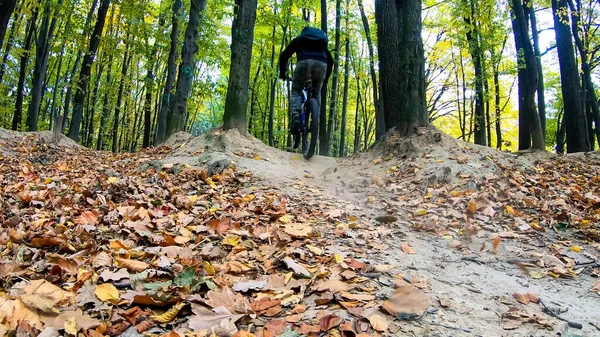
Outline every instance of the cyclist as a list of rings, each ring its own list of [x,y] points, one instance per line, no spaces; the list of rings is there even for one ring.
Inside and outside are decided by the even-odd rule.
[[[307,26],[302,31],[300,35],[293,40],[281,54],[279,59],[280,69],[280,78],[285,80],[288,60],[295,54],[297,55],[297,62],[292,81],[292,88],[291,103],[292,117],[291,130],[292,134],[298,134],[300,130],[300,118],[302,99],[302,90],[304,85],[308,80],[312,80],[312,86],[313,92],[311,96],[316,99],[320,106],[321,98],[321,90],[323,83],[327,82],[331,74],[334,61],[327,47],[328,41],[326,33],[317,28]]]

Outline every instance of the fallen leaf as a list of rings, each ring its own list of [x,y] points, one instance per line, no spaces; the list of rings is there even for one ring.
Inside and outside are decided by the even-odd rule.
[[[108,283],[104,283],[97,286],[95,290],[95,294],[101,301],[114,303],[118,302],[119,298],[119,292],[113,284]]]
[[[321,330],[326,332],[336,327],[340,324],[342,323],[342,318],[334,314],[328,314],[324,316],[319,320],[319,326]]]
[[[341,281],[333,280],[328,280],[328,281],[317,283],[313,288],[313,290],[322,292],[323,291],[339,292],[346,291],[352,288],[350,285],[345,282]]]
[[[600,280],[596,280],[592,287],[592,292],[595,292],[600,294]]]
[[[496,254],[497,254],[499,245],[500,245],[501,239],[498,235],[497,237],[496,237],[492,240],[493,248],[493,253]]]
[[[354,294],[346,292],[342,292],[341,295],[344,299],[356,301],[371,301],[376,299],[375,295],[367,294]]]
[[[234,247],[235,247],[240,243],[241,239],[241,237],[237,236],[233,235],[235,236],[229,236],[224,239],[222,244],[224,245],[228,245]]]
[[[284,227],[284,232],[291,236],[295,238],[309,237],[309,235],[313,232],[313,228],[311,226],[307,224],[296,223],[294,224],[289,224]]]
[[[379,315],[373,315],[369,317],[369,321],[374,330],[384,333],[387,332],[389,325],[387,319]]]
[[[74,316],[71,317],[70,316],[64,324],[64,329],[67,334],[75,336],[79,330],[77,326],[77,322]]]
[[[266,323],[264,327],[268,331],[271,336],[279,336],[283,334],[290,325],[284,320],[280,319],[274,319]]]
[[[283,260],[283,261],[287,266],[287,267],[295,272],[295,273],[305,277],[310,277],[312,276],[310,272],[304,267],[291,258],[286,256]]]
[[[47,281],[42,279],[43,280],[37,280],[31,281],[28,285],[23,288],[23,293],[31,295],[39,295],[44,297],[53,301],[55,305],[60,304],[67,301],[70,298],[74,296],[71,293],[67,292],[60,288]]]
[[[267,280],[252,280],[254,281],[249,281],[239,282],[235,283],[232,287],[233,290],[239,292],[247,292],[250,290],[260,290],[264,288],[267,284]]]
[[[129,259],[115,258],[115,261],[118,263],[119,267],[125,268],[130,271],[141,272],[149,268],[148,264],[142,261],[134,260]]]
[[[392,295],[390,299],[383,304],[383,309],[391,315],[397,317],[403,315],[422,315],[429,306],[429,299],[423,290],[417,288],[412,285],[404,285],[399,287]]]
[[[416,252],[410,245],[406,243],[402,243],[401,248],[402,251],[407,254],[416,254]]]
[[[213,308],[221,307],[225,307],[230,313],[237,314],[254,314],[252,307],[250,303],[247,298],[242,295],[238,293],[234,293],[230,288],[226,287],[221,289],[217,289],[209,291],[206,295],[206,304]]]
[[[220,307],[217,312],[208,309],[202,306],[197,305],[193,304],[192,307],[192,312],[195,314],[189,318],[188,323],[189,327],[194,331],[210,330],[214,327],[219,325],[222,321],[234,323],[247,315],[243,314],[233,314],[229,312],[226,308]]]
[[[273,300],[267,297],[264,297],[259,300],[252,303],[251,306],[254,311],[258,313],[266,310],[270,308],[278,306],[281,304],[281,300],[277,299]]]
[[[514,293],[513,296],[518,302],[523,304],[534,303],[539,303],[539,300],[538,296],[530,293]]]
[[[39,310],[43,312],[60,314],[60,311],[54,306],[58,303],[52,299],[44,295],[39,295],[35,294],[33,295],[24,295],[20,296],[20,300],[27,306],[31,308]]]
[[[175,305],[168,310],[168,311],[161,315],[156,315],[150,316],[150,318],[159,323],[167,323],[173,321],[177,316],[179,312],[186,304],[182,302]]]
[[[300,314],[305,312],[307,308],[307,306],[303,304],[299,304],[295,306],[291,311],[292,314]]]

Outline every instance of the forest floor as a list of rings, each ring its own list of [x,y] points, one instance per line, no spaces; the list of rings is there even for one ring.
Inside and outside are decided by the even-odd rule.
[[[313,335],[323,334],[348,337],[383,334],[410,336],[591,336],[600,336],[600,155],[595,153],[558,156],[547,153],[506,153],[452,139],[431,127],[408,139],[392,136],[366,153],[343,159],[316,156],[307,162],[298,154],[276,150],[234,131],[212,133],[195,138],[179,133],[163,146],[134,154],[116,154],[86,150],[64,139],[57,145],[36,135],[0,132],[0,183],[1,193],[0,272],[6,294],[0,296],[0,329],[30,332],[85,331],[88,336],[151,333],[159,335],[174,329],[179,334],[248,337],[248,330],[258,337]]]

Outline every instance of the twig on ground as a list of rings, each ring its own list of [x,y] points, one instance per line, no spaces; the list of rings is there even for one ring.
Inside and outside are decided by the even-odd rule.
[[[597,323],[589,322],[590,325],[594,327],[598,330],[600,331],[600,325],[595,324]]]

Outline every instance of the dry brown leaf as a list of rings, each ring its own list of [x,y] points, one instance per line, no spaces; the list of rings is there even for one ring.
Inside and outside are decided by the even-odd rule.
[[[210,330],[214,327],[218,326],[223,321],[234,323],[247,315],[243,314],[231,314],[227,309],[223,307],[213,310],[208,309],[203,306],[192,304],[192,311],[194,315],[190,317],[188,323],[190,328],[194,331]]]
[[[3,295],[0,295],[0,321],[7,325],[8,328],[12,330],[16,330],[20,322],[25,321],[38,330],[42,330],[44,326],[43,325],[38,314],[34,311],[30,309],[18,299],[12,300]]]
[[[293,237],[298,238],[307,237],[313,232],[313,228],[310,225],[306,224],[298,223],[294,223],[296,224],[289,224],[284,227],[284,232]]]
[[[402,285],[393,293],[390,299],[383,304],[383,309],[391,315],[396,317],[402,314],[411,315],[422,315],[428,307],[429,303],[429,300],[426,294],[422,290],[417,288],[412,285]]]
[[[292,315],[288,316],[285,318],[286,322],[291,323],[296,323],[300,322],[303,319],[304,315],[305,314],[294,314],[296,315]]]
[[[534,303],[539,303],[539,298],[537,295],[529,293],[514,293],[513,296],[518,302],[523,304]]]
[[[354,294],[346,292],[341,292],[341,296],[345,299],[353,301],[370,301],[375,300],[376,296],[375,295],[367,294]]]
[[[45,280],[34,280],[22,289],[25,294],[34,295],[39,295],[44,297],[53,301],[55,305],[60,304],[66,302],[69,298],[74,297],[72,293],[67,292],[60,288]]]
[[[146,263],[142,261],[134,260],[129,259],[115,258],[115,262],[117,262],[118,266],[122,268],[126,268],[127,270],[137,272],[141,272],[149,268],[149,264]]]
[[[265,324],[265,328],[269,333],[272,336],[279,336],[284,333],[289,326],[290,326],[285,320],[279,319],[273,319],[275,320],[271,320]]]
[[[387,319],[382,316],[378,315],[373,315],[369,317],[369,321],[374,330],[384,333],[387,332],[389,325]]]
[[[324,316],[319,320],[319,326],[321,330],[326,332],[336,327],[341,323],[343,319],[340,317],[334,314],[328,314]]]
[[[300,314],[305,312],[307,308],[307,306],[303,304],[297,304],[291,311],[292,314]]]
[[[319,326],[315,326],[304,323],[302,323],[299,330],[297,331],[302,335],[303,335],[307,336],[311,334],[316,334],[320,332],[320,328]]]
[[[20,300],[27,306],[31,308],[39,310],[43,312],[60,314],[60,312],[55,306],[57,303],[52,299],[44,295],[39,295],[35,294],[33,295],[24,295],[20,296]]]
[[[600,280],[598,280],[593,284],[592,289],[591,291],[593,292],[600,293]]]
[[[317,283],[313,288],[314,292],[315,291],[323,292],[321,291],[339,292],[346,291],[352,289],[352,287],[347,283],[342,281],[334,280],[328,280],[328,281]]]
[[[230,313],[237,314],[255,314],[250,303],[247,298],[240,294],[233,292],[229,287],[225,287],[221,289],[217,289],[209,291],[206,295],[206,304],[213,308],[221,307],[225,307]]]
[[[402,243],[401,248],[404,253],[409,254],[416,254],[416,252],[410,245],[406,243]]]
[[[283,261],[287,266],[288,268],[292,270],[297,274],[301,275],[305,277],[311,277],[311,273],[303,266],[301,265],[297,262],[289,257],[286,256],[283,260]]]
[[[498,236],[492,240],[493,248],[493,253],[496,254],[498,253],[498,249],[501,241],[501,238]]]

